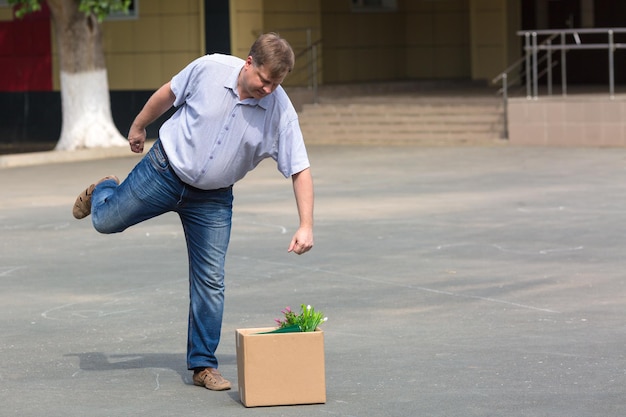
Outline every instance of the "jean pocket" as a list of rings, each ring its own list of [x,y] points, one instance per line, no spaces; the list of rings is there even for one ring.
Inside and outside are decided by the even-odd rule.
[[[169,168],[169,161],[159,141],[157,141],[153,146],[149,152],[148,155],[153,166],[156,169],[163,172],[167,171]]]

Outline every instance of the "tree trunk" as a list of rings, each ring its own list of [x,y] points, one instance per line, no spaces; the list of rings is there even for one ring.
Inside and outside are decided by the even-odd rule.
[[[79,0],[48,0],[56,35],[59,56],[62,109],[63,117],[61,135],[55,150],[72,150],[82,148],[121,146],[127,146],[129,142],[119,133],[112,120],[107,74],[102,43],[102,33],[101,26],[94,15],[86,15],[78,9]]]

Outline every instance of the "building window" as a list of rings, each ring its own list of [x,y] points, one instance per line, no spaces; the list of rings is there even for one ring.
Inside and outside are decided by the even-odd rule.
[[[121,12],[112,12],[107,16],[106,20],[129,20],[138,19],[138,10],[139,6],[138,4],[139,0],[131,0],[131,2],[127,13]]]
[[[388,12],[397,10],[397,0],[352,0],[352,12]]]

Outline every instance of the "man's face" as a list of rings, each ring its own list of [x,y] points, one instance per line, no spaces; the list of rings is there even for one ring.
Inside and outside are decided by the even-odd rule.
[[[277,79],[272,79],[268,71],[262,66],[256,66],[251,57],[248,57],[244,66],[241,82],[240,98],[243,99],[252,97],[253,98],[260,99],[273,92],[280,84],[283,81],[284,77]]]

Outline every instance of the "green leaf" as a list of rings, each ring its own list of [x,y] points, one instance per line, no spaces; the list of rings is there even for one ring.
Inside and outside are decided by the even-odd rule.
[[[88,15],[92,14],[96,16],[101,23],[111,12],[122,12],[127,13],[131,4],[131,0],[80,0],[79,7],[78,5],[80,11]],[[22,18],[27,14],[41,10],[41,4],[42,0],[8,0],[9,5],[14,6],[18,6],[15,13],[18,18]]]
[[[283,327],[270,331],[258,333],[259,334],[283,333],[299,332],[303,332],[302,331],[299,325],[290,325],[292,326]]]
[[[88,15],[93,13],[101,23],[107,16],[113,12],[122,12],[127,13],[131,3],[131,0],[112,0],[108,1],[102,0],[81,0],[79,6],[79,10]]]
[[[18,6],[15,13],[16,17],[23,18],[27,14],[39,11],[41,10],[41,0],[8,0],[8,4],[12,6]]]

